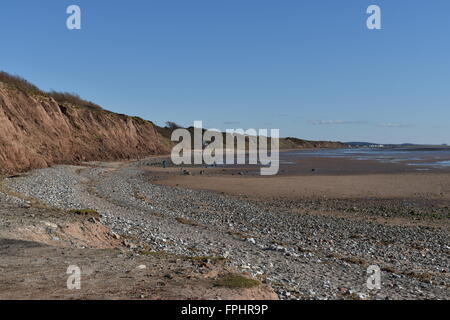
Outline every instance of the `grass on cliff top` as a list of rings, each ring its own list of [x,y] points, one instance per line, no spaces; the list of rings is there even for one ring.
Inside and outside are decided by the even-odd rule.
[[[36,86],[25,79],[19,76],[14,76],[7,73],[3,71],[0,71],[0,82],[3,82],[23,91],[28,93],[37,94],[41,94],[44,92],[41,90]]]
[[[42,90],[35,85],[31,83],[27,80],[19,76],[15,75],[11,75],[3,71],[0,71],[0,82],[6,83],[15,88],[29,94],[40,95],[51,97],[56,100],[60,104],[70,104],[75,106],[79,106],[99,110],[103,110],[100,106],[92,102],[85,100],[81,98],[77,94],[65,92],[60,92],[54,91],[46,92]]]
[[[239,289],[250,288],[258,286],[261,284],[258,280],[250,279],[238,274],[230,274],[216,281],[214,285],[218,287],[224,287],[234,289]]]
[[[98,110],[102,110],[102,108],[98,105],[90,101],[85,100],[81,98],[80,97],[79,95],[72,93],[64,92],[50,91],[52,92],[47,92],[46,94],[54,99],[60,104],[67,104],[67,103],[72,105],[85,107],[88,108]]]

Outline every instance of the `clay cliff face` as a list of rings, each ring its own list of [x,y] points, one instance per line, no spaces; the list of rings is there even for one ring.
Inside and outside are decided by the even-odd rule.
[[[283,149],[317,149],[315,148],[334,149],[346,148],[349,147],[345,144],[340,142],[326,141],[314,141],[304,140],[296,138],[289,137],[280,139],[280,148]]]
[[[65,104],[60,106],[53,98],[45,95],[30,94],[15,88],[5,83],[0,82],[0,173],[10,174],[36,168],[46,167],[54,164],[77,163],[84,161],[132,159],[157,154],[168,154],[170,150],[170,144],[168,140],[160,135],[152,123],[138,118],[121,115],[102,110]]]

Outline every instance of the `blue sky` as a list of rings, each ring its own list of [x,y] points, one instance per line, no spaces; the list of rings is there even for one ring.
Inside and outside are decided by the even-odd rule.
[[[450,143],[450,0],[389,0],[279,0],[133,0],[127,1],[81,0],[2,0],[0,6],[0,69],[23,76],[43,89],[75,92],[113,111],[142,117],[160,124],[170,120],[186,125],[192,125],[194,120],[202,120],[207,128],[281,128],[281,136],[296,136],[301,138],[352,141],[436,143]],[[72,32],[66,28],[66,8],[72,4],[80,5],[82,12],[82,30]],[[382,30],[369,31],[366,26],[366,9],[373,3],[382,8]]]

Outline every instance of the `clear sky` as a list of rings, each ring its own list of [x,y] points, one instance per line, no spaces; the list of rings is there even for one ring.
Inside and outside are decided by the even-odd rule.
[[[186,125],[193,125],[193,120],[202,120],[207,128],[281,128],[281,136],[296,136],[301,138],[352,141],[436,143],[450,143],[450,1],[446,0],[136,0],[123,1],[118,0],[2,0],[0,4],[0,69],[23,76],[43,89],[75,92],[113,111],[142,117],[160,124],[170,120]],[[82,12],[82,30],[72,32],[66,28],[66,8],[72,4],[80,5]],[[373,3],[382,8],[382,30],[368,30],[366,26],[366,9]]]

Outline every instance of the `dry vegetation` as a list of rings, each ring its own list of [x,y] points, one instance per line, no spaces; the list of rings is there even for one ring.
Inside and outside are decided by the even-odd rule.
[[[52,91],[46,94],[56,100],[59,104],[63,104],[67,103],[72,105],[85,107],[93,109],[101,110],[102,108],[98,105],[92,102],[88,101],[85,100],[79,97],[79,95],[73,93],[61,92]]]
[[[258,280],[251,279],[238,274],[230,274],[216,281],[215,286],[236,289],[250,288],[258,286],[261,284]]]
[[[6,83],[15,88],[29,94],[41,95],[51,97],[57,101],[60,105],[67,104],[101,110],[102,108],[98,105],[92,102],[83,99],[78,95],[73,93],[52,91],[46,92],[40,89],[36,86],[25,79],[19,76],[15,75],[11,75],[3,71],[0,71],[0,82]]]
[[[0,82],[3,82],[8,84],[14,87],[27,93],[38,94],[40,94],[45,93],[39,89],[39,88],[20,76],[14,76],[2,71],[0,71]]]

